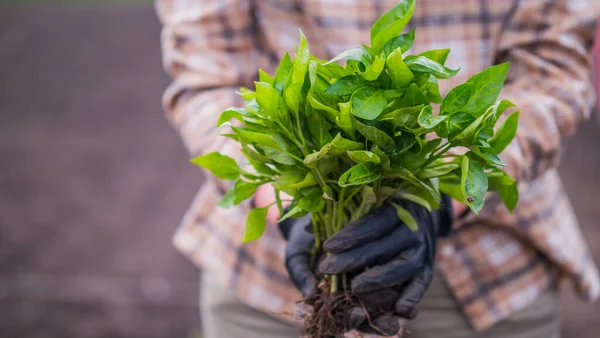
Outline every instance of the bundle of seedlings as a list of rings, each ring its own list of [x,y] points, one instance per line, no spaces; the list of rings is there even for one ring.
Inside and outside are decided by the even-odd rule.
[[[221,134],[239,143],[246,160],[237,163],[233,158],[214,152],[195,158],[191,161],[222,179],[234,181],[232,189],[227,192],[220,203],[222,207],[234,206],[253,196],[259,186],[269,183],[274,189],[282,220],[311,215],[316,254],[323,242],[347,224],[364,216],[387,201],[402,199],[409,200],[431,211],[440,207],[441,192],[466,205],[475,213],[481,211],[487,191],[497,191],[508,209],[513,210],[519,197],[515,181],[501,169],[504,165],[498,155],[516,135],[518,112],[512,113],[496,126],[499,116],[515,105],[505,100],[496,102],[508,72],[509,64],[494,65],[477,74],[442,97],[437,81],[453,77],[459,71],[445,66],[450,49],[431,50],[417,55],[408,54],[415,38],[415,30],[401,34],[414,12],[415,0],[405,0],[378,19],[370,30],[371,45],[347,50],[329,61],[321,60],[310,54],[308,43],[302,33],[293,59],[286,53],[273,76],[259,69],[259,78],[254,90],[242,88],[239,93],[245,101],[245,108],[229,108],[219,117],[218,126],[229,126],[231,133]],[[312,337],[336,336],[344,332],[346,326],[332,314],[341,313],[334,308],[353,306],[353,295],[348,294],[346,276],[323,276],[319,305],[327,311],[317,311],[304,322]],[[268,207],[251,209],[245,225],[244,242],[256,240],[263,234]],[[418,224],[409,211],[396,203],[397,216],[409,227],[416,228]],[[280,191],[292,197],[290,205],[284,209]],[[449,151],[454,148],[462,148],[461,155]]]

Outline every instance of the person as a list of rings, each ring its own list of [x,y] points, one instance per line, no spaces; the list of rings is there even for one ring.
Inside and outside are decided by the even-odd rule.
[[[508,172],[519,181],[520,201],[513,214],[502,206],[496,195],[490,194],[480,215],[456,211],[451,231],[443,239],[435,228],[428,233],[430,252],[437,242],[432,282],[425,281],[417,293],[409,297],[410,313],[399,313],[398,317],[412,318],[414,306],[418,303],[419,315],[404,324],[406,337],[557,337],[561,334],[557,288],[564,280],[572,283],[580,296],[591,301],[600,296],[600,279],[556,170],[565,138],[574,133],[579,123],[588,118],[595,103],[595,92],[591,77],[591,54],[600,4],[594,0],[559,0],[469,1],[420,0],[408,28],[418,28],[413,53],[435,48],[450,48],[449,67],[462,67],[458,77],[440,82],[444,92],[493,63],[510,61],[512,66],[501,96],[515,102],[521,111],[517,137],[502,155]],[[272,74],[277,61],[299,41],[298,28],[303,29],[313,54],[325,60],[342,51],[368,42],[370,26],[377,17],[396,4],[399,0],[374,0],[356,1],[324,0],[157,0],[156,5],[163,28],[162,41],[165,67],[174,80],[164,94],[164,108],[171,123],[179,131],[191,155],[217,151],[239,157],[235,142],[217,135],[214,128],[220,112],[230,106],[242,106],[242,101],[236,94],[240,86],[251,86],[259,67]],[[286,241],[275,225],[268,227],[260,240],[242,245],[243,221],[251,206],[247,203],[225,211],[216,205],[229,184],[208,176],[173,238],[175,246],[202,269],[201,304],[202,320],[206,338],[271,337],[298,337],[297,303],[302,297],[290,279],[285,263]],[[295,282],[310,280],[311,271],[298,272],[288,264]],[[388,214],[371,218],[397,228],[403,226]],[[338,243],[329,248],[339,255],[357,243]],[[298,225],[291,225],[287,236],[289,241],[298,241]],[[271,198],[261,189],[255,202],[260,204]]]

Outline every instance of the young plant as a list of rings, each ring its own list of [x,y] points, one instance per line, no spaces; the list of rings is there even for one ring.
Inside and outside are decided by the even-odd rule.
[[[498,117],[514,104],[505,100],[496,102],[506,77],[510,64],[495,65],[473,76],[465,83],[453,89],[443,99],[437,81],[453,77],[460,71],[444,66],[450,49],[431,50],[417,55],[408,54],[415,38],[415,30],[400,34],[414,12],[414,0],[405,0],[377,20],[371,29],[371,45],[347,50],[329,61],[320,60],[310,54],[307,41],[301,31],[295,59],[285,54],[273,76],[261,70],[254,90],[242,88],[239,94],[245,99],[245,108],[231,108],[223,112],[217,126],[230,125],[233,133],[224,135],[239,143],[246,160],[241,166],[232,158],[214,152],[195,158],[192,162],[211,171],[218,178],[236,181],[220,203],[224,208],[236,205],[251,197],[260,185],[271,184],[275,190],[282,220],[311,214],[317,246],[346,224],[363,216],[393,197],[408,199],[430,210],[439,208],[441,191],[465,204],[475,213],[481,211],[487,191],[498,191],[506,206],[511,210],[516,206],[518,195],[515,181],[501,169],[503,164],[498,155],[511,141],[516,134],[518,111],[509,115],[499,127],[495,128]],[[265,228],[267,211],[266,207],[253,209],[248,215],[243,242],[259,239]],[[397,205],[398,215],[406,224],[418,226],[409,213]],[[284,213],[279,192],[285,192],[294,198]],[[456,147],[468,149],[465,155],[452,155],[447,152]],[[331,282],[332,292],[338,284]],[[438,110],[431,103],[440,104]],[[345,59],[345,65],[337,64]]]

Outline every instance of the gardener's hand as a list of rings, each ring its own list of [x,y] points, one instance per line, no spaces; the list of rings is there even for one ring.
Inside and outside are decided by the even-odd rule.
[[[324,242],[323,249],[329,254],[319,265],[319,273],[328,274],[347,274],[354,275],[351,284],[352,290],[360,300],[362,295],[369,299],[374,306],[366,306],[369,313],[365,313],[362,307],[355,308],[353,316],[350,320],[354,328],[363,329],[370,318],[372,324],[376,319],[371,312],[378,304],[377,298],[382,302],[391,298],[395,299],[392,309],[397,316],[408,319],[414,318],[416,314],[416,306],[423,296],[432,280],[437,237],[446,234],[452,226],[452,207],[449,197],[443,196],[441,209],[430,213],[424,207],[408,201],[396,201],[408,211],[418,223],[418,230],[414,232],[398,218],[395,208],[391,205],[384,205],[363,218],[349,224]],[[389,327],[377,327],[381,333],[392,334],[397,332],[398,323]]]
[[[313,271],[313,264],[311,264],[312,252],[315,245],[315,236],[307,230],[311,226],[311,221],[310,216],[306,216],[298,219],[287,219],[279,223],[279,227],[284,237],[287,241],[285,252],[285,263],[292,282],[301,293],[305,300],[309,300],[317,296],[318,293],[317,280]]]
[[[317,299],[318,295],[318,281],[313,269],[314,264],[310,261],[317,258],[312,251],[315,243],[315,237],[311,232],[307,231],[312,225],[308,216],[300,219],[288,219],[278,224],[283,235],[288,241],[285,252],[285,263],[292,282],[301,293],[307,304],[312,305],[313,301]],[[346,314],[349,324],[348,330],[358,328],[362,331],[376,333],[389,332],[389,336],[395,334],[399,331],[399,325],[397,317],[386,315],[373,318],[372,325],[365,323],[366,315],[362,308],[351,308]],[[369,300],[367,295],[361,301],[368,303]],[[359,319],[360,323],[354,323]],[[382,295],[379,292],[377,296]]]

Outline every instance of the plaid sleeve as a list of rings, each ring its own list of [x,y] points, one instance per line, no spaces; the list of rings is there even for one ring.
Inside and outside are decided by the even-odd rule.
[[[515,139],[502,156],[506,163],[509,173],[518,179],[530,181],[540,176],[548,170],[557,167],[563,139],[576,131],[578,123],[589,117],[595,103],[596,97],[591,73],[592,67],[592,53],[599,5],[596,0],[523,0],[516,2],[515,6],[507,18],[497,46],[497,62],[511,62],[511,70],[502,96],[514,101],[521,112],[518,131]]]
[[[206,0],[200,1],[178,0],[156,0],[156,6],[159,17],[164,26],[162,36],[163,64],[173,81],[164,94],[163,101],[164,109],[170,122],[179,132],[189,152],[194,155],[215,151],[226,153],[238,158],[239,146],[228,138],[219,136],[215,129],[219,113],[228,107],[240,105],[241,101],[235,93],[242,86],[252,83],[256,76],[257,55],[255,45],[255,27],[250,0]]]

